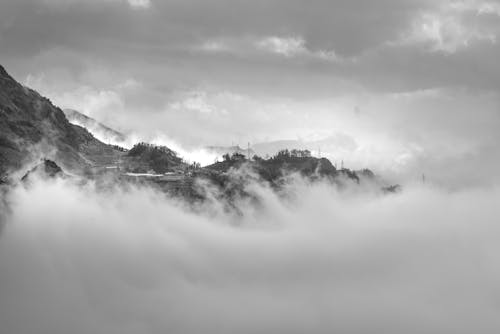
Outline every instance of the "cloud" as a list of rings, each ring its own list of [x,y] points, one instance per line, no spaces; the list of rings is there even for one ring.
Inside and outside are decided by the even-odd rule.
[[[305,44],[305,40],[300,37],[291,37],[283,38],[272,36],[274,37],[267,37],[261,40],[256,43],[256,47],[263,50],[274,53],[282,55],[286,57],[294,56],[306,52]]]
[[[170,104],[169,108],[177,110],[189,110],[207,114],[212,113],[218,111],[223,113],[228,112],[223,109],[221,110],[216,107],[209,102],[207,97],[207,93],[203,91],[198,91],[196,92],[188,92],[186,98],[181,101],[174,102]]]
[[[407,44],[421,44],[428,47],[430,52],[442,52],[448,54],[452,54],[458,51],[469,48],[474,42],[487,42],[492,44],[496,44],[498,34],[500,33],[500,21],[496,24],[491,24],[484,20],[482,16],[489,13],[494,13],[496,7],[489,2],[471,1],[453,1],[451,2],[445,2],[432,11],[422,12],[413,22],[411,31],[405,35],[398,43]]]
[[[199,47],[195,47],[195,49],[198,49],[202,51],[209,52],[215,52],[213,53],[222,52],[231,52],[231,48],[223,41],[217,40],[210,40],[203,42]]]
[[[450,8],[459,12],[472,12],[479,16],[480,15],[484,15],[491,14],[500,15],[500,6],[497,1],[485,0],[456,0],[449,3]]]
[[[481,4],[478,10],[478,14],[494,14],[500,16],[500,4],[496,2],[485,2]]]
[[[299,36],[291,37],[266,36],[264,37],[250,37],[242,38],[220,37],[211,39],[195,45],[192,49],[198,51],[210,54],[226,54],[235,56],[245,59],[257,58],[268,55],[275,55],[291,59],[295,58],[306,61],[339,61],[342,59],[332,50],[325,50],[319,49],[314,51],[307,48],[305,39]]]
[[[36,90],[44,96],[50,97],[53,104],[63,109],[74,109],[101,122],[113,127],[118,130],[124,128],[120,115],[126,113],[127,108],[126,101],[126,96],[134,94],[143,89],[143,84],[132,78],[128,78],[121,81],[112,82],[106,87],[96,87],[91,84],[92,78],[86,82],[79,85],[69,86],[65,85],[63,81],[59,81],[56,73],[46,74],[42,72],[38,74],[29,74],[24,81],[25,85]],[[99,75],[105,75],[102,71]],[[91,73],[86,74],[91,77]]]
[[[249,188],[259,200],[258,208],[244,201],[236,203],[242,210],[242,215],[233,216],[216,205],[198,208],[197,213],[147,188],[100,190],[88,185],[83,187],[61,180],[34,182],[30,188],[17,187],[7,198],[12,208],[0,237],[0,320],[3,330],[11,334],[112,333],[291,333],[372,332],[395,333],[447,333],[496,332],[500,326],[497,315],[498,255],[500,251],[497,239],[500,191],[496,189],[473,189],[452,193],[429,187],[406,186],[404,193],[380,198],[372,193],[338,192],[324,184],[309,185],[298,180],[288,186],[285,198],[278,197],[265,187],[250,183]]]
[[[498,30],[495,26],[498,16],[490,14],[493,2],[478,4],[475,9],[458,9],[460,2],[403,0],[386,0],[381,4],[373,2],[337,0],[333,1],[314,0],[306,6],[298,0],[265,2],[249,2],[218,0],[209,2],[197,0],[153,2],[154,10],[145,15],[131,11],[126,1],[115,2],[80,1],[62,11],[48,10],[37,1],[2,1],[0,13],[3,24],[0,32],[4,63],[24,77],[38,67],[48,68],[65,67],[75,71],[98,65],[140,75],[147,75],[147,80],[157,87],[194,89],[203,84],[222,86],[250,94],[250,90],[291,96],[336,94],[361,87],[373,91],[424,89],[439,85],[463,84],[479,89],[497,87],[494,60],[499,45],[490,44]],[[72,53],[71,61],[64,62],[59,52],[51,52],[56,49]],[[491,76],[468,73],[471,68],[478,68]],[[454,56],[453,62],[439,60],[441,55]],[[269,82],[273,82],[271,90],[262,88]],[[40,56],[50,51],[52,56]],[[429,51],[422,55],[421,50]]]
[[[256,48],[260,50],[280,55],[288,58],[304,56],[303,57],[321,60],[334,61],[339,60],[339,58],[333,50],[325,51],[326,50],[311,51],[306,46],[306,41],[301,37],[282,37],[270,36],[257,40],[255,43]]]
[[[473,41],[487,41],[494,44],[496,43],[496,34],[492,33],[483,32],[479,30],[475,30],[462,24],[459,20],[451,17],[447,18],[431,15],[425,15],[417,22],[413,32],[412,38],[419,42],[430,42],[432,51],[439,51],[447,53],[454,53],[463,48],[467,48]]]
[[[151,0],[127,0],[129,4],[132,8],[145,9],[149,8],[151,5]]]

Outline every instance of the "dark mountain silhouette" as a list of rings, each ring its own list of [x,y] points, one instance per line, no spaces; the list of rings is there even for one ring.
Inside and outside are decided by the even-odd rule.
[[[162,174],[185,166],[186,165],[181,158],[177,156],[177,153],[165,146],[158,146],[146,143],[138,143],[130,150],[129,150],[124,158],[127,162],[128,168],[134,172],[143,173],[153,172]]]
[[[117,166],[126,171],[131,171],[138,168],[142,170],[162,172],[177,165],[184,165],[181,159],[176,156],[174,152],[166,148],[160,148],[153,146],[148,146],[147,150],[137,155],[117,146],[106,144],[97,139],[84,127],[70,123],[62,110],[52,104],[50,100],[19,83],[6,72],[4,68],[0,65],[0,178],[11,172],[19,169],[29,163],[44,158],[54,161],[64,169],[76,173],[87,175],[95,174],[95,169]],[[76,112],[66,112],[73,119],[85,120],[86,124],[100,124],[94,120]],[[111,133],[119,137],[123,135],[113,129],[104,127]]]
[[[346,169],[337,170],[328,159],[312,157],[310,151],[306,150],[299,150],[295,149],[291,150],[280,150],[275,156],[265,159],[255,156],[251,159],[246,159],[244,155],[236,153],[230,156],[225,154],[223,161],[205,167],[205,169],[217,172],[228,172],[231,168],[238,169],[244,165],[252,170],[259,175],[262,179],[275,184],[279,179],[288,174],[297,173],[305,177],[310,178],[328,177],[333,179],[342,176],[359,183],[359,178],[356,172]]]
[[[52,104],[50,100],[42,96],[35,91],[21,85],[8,74],[2,66],[0,66],[0,175],[19,168],[28,162],[34,160],[41,155],[46,156],[56,161],[66,168],[76,170],[86,166],[109,163],[118,158],[120,152],[94,138],[86,129],[69,123],[62,110]]]
[[[28,181],[33,175],[37,175],[43,177],[48,177],[52,178],[57,177],[67,177],[67,174],[64,173],[60,166],[57,165],[54,161],[47,159],[43,159],[40,163],[34,167],[23,176],[21,180],[24,181]]]

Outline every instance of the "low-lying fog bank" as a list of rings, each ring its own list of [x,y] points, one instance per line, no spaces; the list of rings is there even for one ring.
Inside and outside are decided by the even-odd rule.
[[[19,187],[8,194],[9,212],[4,212],[5,223],[0,238],[0,332],[9,334],[106,333],[396,333],[497,333],[500,329],[499,244],[500,188],[474,189],[451,193],[430,187],[408,186],[402,193],[381,196],[374,193],[338,192],[326,185],[297,182],[289,187],[294,196],[278,197],[269,190],[254,183],[252,191],[262,199],[258,208],[246,202],[239,203],[242,215],[229,214],[213,204],[194,213],[148,188],[97,192],[92,186],[79,187],[67,180],[35,181],[29,188]]]

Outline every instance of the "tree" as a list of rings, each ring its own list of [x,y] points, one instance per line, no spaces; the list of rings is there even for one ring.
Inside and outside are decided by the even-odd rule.
[[[234,161],[241,161],[246,159],[245,155],[241,154],[237,152],[236,152],[231,156],[231,160]]]
[[[255,154],[252,158],[253,160],[258,162],[263,161],[263,160],[260,156],[256,155]]]

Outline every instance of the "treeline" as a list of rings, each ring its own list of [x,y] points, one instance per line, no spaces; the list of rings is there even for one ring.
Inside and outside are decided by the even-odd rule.
[[[307,150],[308,149],[304,150],[293,149],[291,150],[285,149],[280,151],[270,159],[273,160],[277,160],[277,161],[293,159],[302,158],[310,158],[311,156],[311,151]]]
[[[112,148],[119,151],[123,152],[127,152],[127,149],[118,145],[111,145]]]
[[[303,150],[293,149],[291,150],[285,149],[280,151],[268,160],[275,160],[277,161],[293,159],[311,158],[311,151],[307,150]],[[224,161],[240,161],[248,159],[246,156],[240,153],[235,152],[231,156],[228,152],[222,156]],[[255,155],[251,158],[256,161],[266,160],[257,155]]]
[[[138,163],[148,166],[148,170],[150,168],[157,173],[165,173],[171,170],[171,168],[180,166],[184,163],[181,158],[177,156],[176,152],[164,146],[158,146],[142,142],[135,145],[127,154],[128,156],[136,159]]]
[[[156,145],[143,142],[138,143],[134,145],[134,146],[128,153],[129,156],[138,156],[143,154],[147,152],[157,153],[171,155],[169,156],[177,157],[177,153],[174,151],[165,146],[158,146]]]

